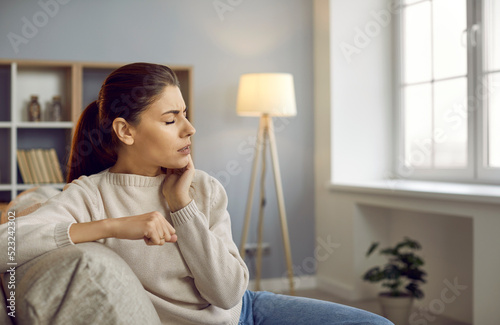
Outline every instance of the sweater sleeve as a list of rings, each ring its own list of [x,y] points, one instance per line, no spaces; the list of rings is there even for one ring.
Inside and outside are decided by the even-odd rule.
[[[96,194],[91,192],[83,182],[77,180],[67,187],[67,189],[49,199],[41,205],[38,209],[27,215],[15,219],[14,224],[8,223],[0,225],[0,240],[2,249],[0,255],[0,273],[5,272],[8,268],[8,263],[14,263],[18,266],[49,251],[68,245],[73,244],[69,236],[69,229],[72,224],[78,222],[86,222],[91,221],[92,215],[96,215],[98,209],[95,204],[96,200]],[[8,255],[6,246],[12,244],[7,244],[15,232],[15,257]],[[10,212],[13,215],[21,211],[16,211],[15,206]]]
[[[230,217],[227,208],[227,196],[224,189],[220,183],[211,178],[210,205],[210,215],[206,216],[199,210],[194,200],[184,208],[171,214],[173,223],[178,237],[178,245],[183,257],[193,276],[196,287],[203,298],[213,305],[225,309],[230,309],[240,302],[248,284],[248,270],[238,251],[237,247],[233,241],[231,231]]]

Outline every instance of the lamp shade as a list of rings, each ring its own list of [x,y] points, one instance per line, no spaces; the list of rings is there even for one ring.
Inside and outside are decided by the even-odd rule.
[[[293,78],[292,74],[282,73],[252,73],[250,74],[245,74],[240,77],[239,88],[237,98],[237,112],[239,115],[252,116],[259,116],[265,114],[272,116],[296,116],[296,105]]]

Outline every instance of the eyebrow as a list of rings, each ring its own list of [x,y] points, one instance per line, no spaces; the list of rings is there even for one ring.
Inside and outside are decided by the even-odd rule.
[[[176,115],[180,113],[180,110],[170,110],[168,111],[167,111],[161,114],[161,115],[170,114],[176,114]],[[187,107],[182,111],[185,112],[188,110],[188,107]]]

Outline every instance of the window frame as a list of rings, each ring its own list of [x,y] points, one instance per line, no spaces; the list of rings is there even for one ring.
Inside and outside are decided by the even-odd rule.
[[[477,178],[484,183],[500,183],[500,168],[487,167],[488,160],[487,156],[488,152],[487,142],[488,138],[488,131],[487,118],[488,106],[487,97],[480,96],[479,101],[478,120],[476,125],[478,132],[477,144],[478,154],[477,152],[478,159]],[[484,17],[485,6],[484,1],[475,0],[475,18],[480,28],[477,30],[481,37],[477,37],[478,46],[479,50],[476,51],[477,59],[477,79],[481,81],[482,85],[488,85],[488,88],[491,87],[488,83],[487,79],[488,73],[484,75],[483,74],[485,63],[485,57],[488,52],[484,49],[486,35],[484,25],[485,24]]]
[[[395,130],[397,137],[395,144],[396,152],[394,165],[396,169],[394,173],[400,178],[412,180],[444,181],[450,182],[500,184],[500,168],[494,168],[486,167],[487,159],[487,126],[486,121],[487,99],[477,95],[476,90],[483,89],[487,81],[483,75],[484,57],[487,50],[483,46],[485,42],[483,11],[484,7],[483,0],[466,0],[467,28],[464,32],[467,39],[467,103],[468,107],[467,116],[467,167],[458,169],[432,168],[421,168],[415,169],[407,166],[404,161],[406,156],[405,147],[405,121],[404,96],[404,48],[403,44],[404,30],[404,16],[403,11],[405,7],[415,5],[429,0],[418,1],[408,5],[403,4],[404,0],[400,0],[401,13],[395,21],[396,25],[394,37],[396,63],[395,86],[395,98],[396,116]],[[434,87],[436,81],[424,82]],[[476,41],[473,47],[471,40]]]

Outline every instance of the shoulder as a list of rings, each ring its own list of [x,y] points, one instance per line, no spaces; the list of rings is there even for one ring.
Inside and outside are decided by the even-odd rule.
[[[63,191],[72,190],[82,190],[89,191],[93,192],[99,185],[104,178],[107,170],[102,171],[102,172],[88,176],[81,176],[77,179],[74,180],[70,183],[68,183],[64,186]]]
[[[213,205],[214,201],[218,201],[222,198],[225,202],[226,193],[224,188],[222,184],[214,177],[210,175],[204,171],[197,169],[193,180],[192,187],[193,189],[192,194],[197,202],[204,201],[206,204]]]
[[[214,177],[210,175],[206,172],[202,170],[196,169],[194,178],[193,179],[193,186],[197,189],[204,189],[210,191],[224,190],[224,188],[222,184]]]

